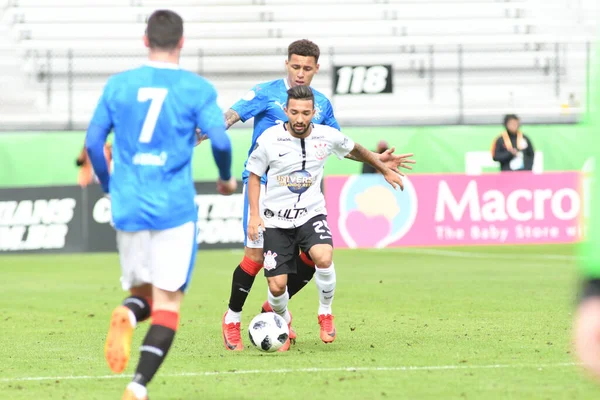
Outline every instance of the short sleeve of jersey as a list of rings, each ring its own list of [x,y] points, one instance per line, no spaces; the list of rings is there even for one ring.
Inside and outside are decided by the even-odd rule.
[[[340,159],[341,159],[348,155],[354,148],[355,144],[352,139],[344,135],[340,132],[336,130],[332,130],[331,136],[332,144],[332,152]]]
[[[257,175],[262,177],[266,172],[269,165],[269,161],[268,152],[265,146],[263,141],[259,140],[256,143],[254,148],[247,161],[246,170]]]
[[[264,111],[267,105],[267,97],[264,92],[266,90],[257,85],[249,91],[237,102],[230,108],[238,113],[242,122],[246,122],[248,120]]]
[[[197,116],[196,125],[203,131],[208,131],[214,128],[224,128],[225,124],[223,113],[217,102],[217,93],[212,84],[205,82],[202,86],[201,93],[204,100],[199,102],[200,107],[197,111]]]
[[[328,99],[326,103],[323,125],[326,125],[334,128],[338,130],[342,130],[339,124],[334,115],[333,108]]]
[[[95,125],[100,127],[104,130],[110,130],[113,125],[110,110],[108,103],[110,99],[110,95],[114,84],[112,78],[107,81],[102,94],[98,102],[92,118],[89,125]]]

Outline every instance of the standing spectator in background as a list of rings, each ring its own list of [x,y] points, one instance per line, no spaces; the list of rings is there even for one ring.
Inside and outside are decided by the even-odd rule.
[[[492,154],[493,160],[499,162],[501,171],[531,171],[533,167],[534,157],[534,149],[531,140],[520,131],[520,120],[515,114],[505,115],[504,122],[505,131],[495,140],[492,146]]]
[[[386,141],[382,140],[378,142],[377,148],[375,151],[376,153],[381,154],[388,150],[388,144]],[[363,163],[362,169],[362,173],[364,174],[371,173],[379,173],[374,167],[367,163]]]

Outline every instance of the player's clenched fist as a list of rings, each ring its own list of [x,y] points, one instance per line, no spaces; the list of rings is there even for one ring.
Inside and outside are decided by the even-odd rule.
[[[217,191],[222,195],[223,195],[227,196],[232,194],[236,191],[237,187],[237,182],[234,176],[229,179],[230,180],[224,181],[220,179],[217,182]]]
[[[263,219],[256,215],[254,216],[251,215],[249,219],[248,226],[248,237],[253,241],[257,241],[259,237],[259,232],[262,232],[264,229],[264,224]]]

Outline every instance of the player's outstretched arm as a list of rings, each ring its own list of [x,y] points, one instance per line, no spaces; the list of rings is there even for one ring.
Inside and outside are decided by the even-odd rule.
[[[225,113],[224,117],[225,116],[226,129],[228,129],[236,123],[241,120],[241,119],[238,113],[232,109],[230,109]]]
[[[240,121],[240,116],[235,110],[229,109],[224,115],[225,120],[226,130],[239,121]],[[196,130],[196,136],[197,140],[195,146],[200,145],[203,141],[209,139],[208,135],[204,133],[198,128]]]
[[[401,176],[393,169],[387,166],[378,158],[376,153],[371,152],[356,142],[353,149],[349,154],[351,155],[361,162],[365,162],[371,165],[382,174],[388,183],[395,189],[399,186],[403,191],[403,184]]]
[[[380,154],[372,151],[367,150],[374,156],[385,164],[389,168],[393,170],[403,176],[405,175],[400,171],[400,168],[412,170],[412,166],[417,162],[411,159],[414,155],[413,153],[401,154],[394,154],[395,147],[393,147]],[[351,154],[349,154],[345,158],[353,161],[360,162],[364,162]]]
[[[382,153],[370,152],[387,166],[401,175],[404,176],[400,170],[400,168],[412,170],[411,164],[415,164],[416,162],[410,159],[414,155],[413,153],[396,155],[394,153],[396,147],[393,147]],[[334,115],[333,108],[328,100],[325,107],[325,118],[323,124],[331,127],[341,132],[340,126]],[[364,162],[351,154],[347,154],[344,158],[358,162]]]
[[[260,231],[264,229],[264,222],[260,216],[259,205],[260,191],[261,177],[253,173],[250,173],[247,186],[249,205],[249,211],[250,215],[248,225],[248,237],[254,241],[258,240]]]

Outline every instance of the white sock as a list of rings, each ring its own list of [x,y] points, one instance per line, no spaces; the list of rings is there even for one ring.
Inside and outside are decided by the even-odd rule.
[[[235,312],[230,309],[229,309],[225,317],[225,322],[226,324],[235,323],[241,323],[241,312]]]
[[[146,398],[147,394],[147,388],[144,386],[136,382],[130,382],[127,387],[130,391],[134,393],[135,396],[139,399],[141,399]]]
[[[329,268],[316,268],[315,275],[315,281],[319,294],[320,303],[318,313],[320,315],[332,314],[332,310],[331,306],[333,301],[336,284],[336,275],[333,262]]]
[[[286,290],[283,295],[276,297],[268,289],[268,301],[270,305],[274,312],[283,317],[285,321],[289,324],[291,320],[291,317],[287,308],[287,306],[289,299],[289,294],[286,286]]]

